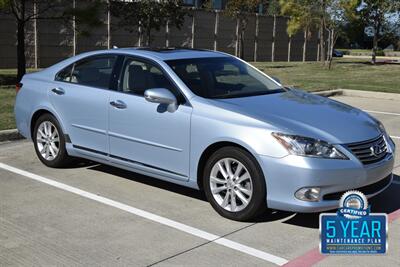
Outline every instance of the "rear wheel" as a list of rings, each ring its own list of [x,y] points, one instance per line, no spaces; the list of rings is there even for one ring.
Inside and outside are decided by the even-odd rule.
[[[40,116],[35,125],[33,133],[33,138],[35,150],[38,157],[46,166],[53,167],[63,167],[67,166],[71,163],[72,159],[67,153],[65,147],[65,139],[63,133],[59,124],[57,120],[50,114],[45,114]]]
[[[203,185],[208,200],[215,210],[221,215],[227,218],[240,221],[245,221],[253,219],[266,210],[266,188],[264,176],[258,164],[251,154],[244,150],[236,147],[225,147],[215,152],[209,159],[204,170]]]

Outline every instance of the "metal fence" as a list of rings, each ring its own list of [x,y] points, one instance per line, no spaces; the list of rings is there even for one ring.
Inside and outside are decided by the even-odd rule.
[[[140,46],[137,32],[131,33],[117,26],[116,19],[105,11],[102,20],[104,24],[99,27],[91,29],[91,34],[87,36],[81,36],[75,32],[72,26],[56,20],[44,20],[30,21],[26,28],[26,53],[28,66],[43,68],[55,63],[63,59],[85,51],[111,48],[115,46],[120,47]],[[248,23],[244,38],[244,59],[250,61],[316,61],[319,53],[319,42],[317,32],[313,33],[305,39],[304,33],[299,33],[289,38],[286,31],[287,17],[275,17],[255,14],[248,17]],[[181,30],[167,25],[157,32],[152,32],[152,45],[160,47],[185,46],[189,47],[216,50],[234,54],[237,43],[237,20],[230,18],[220,11],[207,11],[199,9],[192,12],[193,16],[187,16]],[[16,25],[12,17],[1,15],[0,20],[0,68],[16,68]],[[305,59],[302,52],[305,48]]]

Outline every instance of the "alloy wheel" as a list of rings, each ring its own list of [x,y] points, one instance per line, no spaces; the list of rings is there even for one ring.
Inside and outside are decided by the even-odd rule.
[[[36,138],[37,147],[40,154],[45,160],[50,161],[54,160],[57,156],[59,152],[60,148],[60,139],[58,131],[55,125],[49,121],[43,121],[37,129]]]
[[[224,209],[231,212],[237,212],[243,210],[250,202],[253,192],[253,184],[251,176],[249,172],[243,164],[237,160],[232,158],[223,158],[214,164],[210,174],[210,188],[215,201]]]

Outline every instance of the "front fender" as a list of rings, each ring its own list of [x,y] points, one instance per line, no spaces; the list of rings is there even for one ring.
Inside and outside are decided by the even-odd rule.
[[[232,121],[216,118],[212,115],[217,113],[208,113],[208,117],[206,114],[192,114],[191,133],[190,171],[190,181],[197,181],[197,175],[201,157],[206,149],[219,142],[229,142],[244,148],[249,151],[261,166],[262,162],[259,155],[262,155],[277,158],[285,157],[288,153],[272,136],[269,131],[260,125],[256,125],[251,123],[243,123],[244,118],[237,117],[236,120]],[[217,116],[221,116],[220,112]]]

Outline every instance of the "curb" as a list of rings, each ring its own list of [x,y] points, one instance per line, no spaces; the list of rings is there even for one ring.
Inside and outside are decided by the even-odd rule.
[[[24,137],[20,134],[19,133],[17,129],[11,129],[9,130],[1,130],[0,133],[0,142],[6,141],[10,141],[24,139]]]
[[[336,90],[331,90],[312,92],[312,93],[323,96],[328,97],[340,95],[347,96],[356,97],[371,98],[385,100],[391,100],[400,101],[400,94],[370,91],[355,90],[345,89],[334,89]]]
[[[386,100],[393,100],[400,101],[400,94],[392,93],[379,92],[371,91],[351,90],[349,89],[340,89],[343,90],[343,95],[348,96],[358,97],[371,98]]]
[[[314,94],[326,97],[336,96],[338,95],[342,95],[344,94],[344,90],[338,89],[334,89],[336,90],[331,90],[321,91],[311,92]]]

